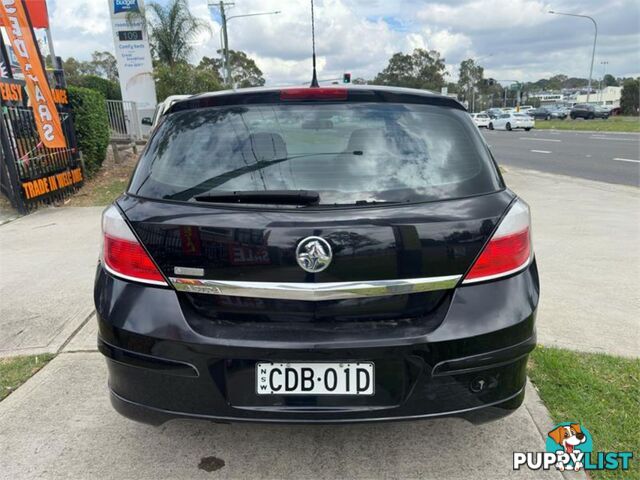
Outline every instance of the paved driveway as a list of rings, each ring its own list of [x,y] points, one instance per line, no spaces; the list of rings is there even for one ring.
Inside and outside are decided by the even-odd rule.
[[[528,411],[538,409],[535,392],[528,392],[527,406],[505,419],[481,426],[472,426],[465,421],[453,419],[364,425],[306,426],[239,424],[228,425],[184,420],[169,422],[159,429],[126,420],[113,411],[107,399],[105,362],[98,353],[63,353],[0,405],[0,477],[14,480],[38,478],[126,479],[203,478],[409,478],[432,479],[564,478],[557,472],[512,471],[513,450],[544,450],[543,438]]]

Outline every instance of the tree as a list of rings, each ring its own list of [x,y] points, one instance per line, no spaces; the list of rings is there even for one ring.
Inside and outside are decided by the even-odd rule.
[[[621,96],[621,108],[623,114],[632,115],[638,115],[639,111],[640,91],[640,78],[633,79],[629,78],[624,80]]]
[[[94,74],[113,82],[118,82],[118,75],[117,62],[113,54],[107,51],[94,51],[92,54],[92,59],[90,63],[94,69]]]
[[[256,64],[254,60],[247,56],[245,52],[232,50],[229,50],[229,60],[231,76],[231,82],[234,86],[242,88],[260,86],[262,86],[266,83],[262,72]],[[199,63],[198,68],[215,72],[220,78],[224,77],[224,69],[223,50],[216,51],[220,56],[220,58],[203,57]]]
[[[381,85],[388,85],[433,90],[439,90],[445,83],[444,76],[446,75],[445,68],[445,59],[440,56],[439,52],[433,50],[427,51],[416,47],[412,54],[395,53],[389,60],[387,67],[375,77],[372,84]]]
[[[203,32],[209,31],[209,25],[203,20],[193,15],[189,10],[187,0],[172,0],[166,5],[154,2],[150,2],[142,13],[130,13],[131,19],[142,15],[147,25],[149,33],[152,52],[158,63],[174,66],[182,62],[187,62],[193,51],[193,44],[197,36]]]
[[[63,61],[63,69],[65,73],[65,77],[68,83],[78,85],[82,76],[95,74],[95,67],[90,62],[77,60],[73,57],[70,57]]]
[[[469,101],[472,96],[472,92],[475,90],[482,80],[484,71],[483,67],[476,64],[474,60],[470,58],[462,61],[459,68],[459,78],[458,83],[460,92],[463,94],[463,100]]]
[[[157,65],[154,71],[154,76],[156,83],[157,98],[161,101],[170,95],[185,94],[194,94],[219,90],[223,87],[218,74],[209,70],[195,67],[185,62],[181,62],[172,66],[161,64]]]
[[[613,75],[609,74],[605,74],[603,78],[603,79],[602,83],[604,87],[615,86],[619,86],[618,82]]]

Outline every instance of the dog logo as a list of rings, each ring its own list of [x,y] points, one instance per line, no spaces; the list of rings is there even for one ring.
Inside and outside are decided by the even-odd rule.
[[[304,270],[311,273],[316,273],[325,270],[330,264],[333,256],[331,247],[329,243],[321,237],[311,236],[300,241],[296,249],[296,259],[299,266]]]
[[[565,422],[556,425],[546,436],[546,451],[513,451],[513,470],[519,470],[524,467],[534,470],[545,470],[556,469],[560,471],[570,470],[577,471],[583,470],[587,471],[596,471],[605,470],[610,471],[619,470],[624,471],[628,470],[633,459],[633,451],[593,451],[593,443],[591,434],[584,425],[574,422]]]
[[[571,423],[567,425],[560,425],[548,433],[548,437],[557,445],[561,447],[563,452],[567,454],[571,458],[575,450],[584,451],[580,446],[587,441],[587,436],[582,431],[580,424],[576,423]],[[583,463],[579,461],[567,464],[560,461],[556,464],[556,468],[563,472],[565,469],[578,471],[583,467]],[[549,444],[546,449],[549,450]]]

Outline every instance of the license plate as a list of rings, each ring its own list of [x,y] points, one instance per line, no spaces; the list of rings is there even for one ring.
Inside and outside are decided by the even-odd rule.
[[[257,394],[263,395],[373,395],[375,380],[373,363],[369,362],[335,363],[312,363],[256,363],[256,380]]]

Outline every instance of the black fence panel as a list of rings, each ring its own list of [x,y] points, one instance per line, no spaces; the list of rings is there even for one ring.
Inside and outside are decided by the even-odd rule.
[[[59,104],[58,109],[67,144],[66,148],[46,148],[39,136],[32,109],[26,105],[26,93],[24,89],[24,82],[18,80],[0,79],[0,87],[2,110],[0,124],[0,137],[2,148],[2,155],[0,159],[0,188],[2,192],[21,213],[27,213],[40,205],[60,202],[75,192],[84,183],[84,172],[77,144],[71,109],[66,104]],[[56,96],[63,101],[67,99],[66,92],[58,90]],[[9,90],[8,85],[13,85]]]

